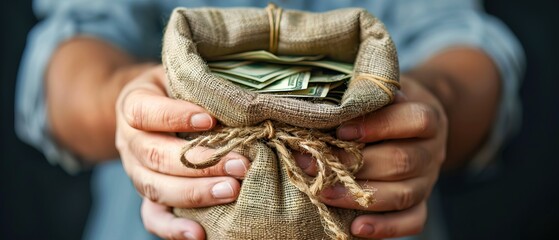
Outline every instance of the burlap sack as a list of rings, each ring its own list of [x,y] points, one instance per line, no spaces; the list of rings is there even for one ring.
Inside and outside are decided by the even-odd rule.
[[[363,189],[354,182],[353,175],[360,167],[362,163],[359,144],[337,140],[325,132],[343,122],[375,110],[391,102],[398,85],[399,69],[395,47],[382,23],[363,9],[343,9],[322,13],[313,13],[279,9],[270,5],[267,9],[249,8],[218,9],[214,8],[191,9],[179,8],[174,11],[169,21],[164,37],[162,58],[170,83],[169,91],[172,97],[189,101],[204,107],[226,127],[220,130],[206,133],[194,139],[183,149],[183,153],[192,147],[201,145],[217,148],[218,152],[205,163],[193,164],[181,154],[181,160],[187,167],[200,168],[211,166],[231,150],[237,151],[251,159],[252,164],[243,182],[238,200],[234,203],[206,208],[188,209],[174,209],[175,215],[195,219],[205,228],[208,239],[321,239],[332,238],[343,239],[352,238],[348,228],[359,211],[327,207],[319,201],[320,191],[338,182],[346,187],[357,202],[363,206],[374,204],[373,189]],[[253,50],[268,50],[281,55],[323,55],[334,60],[355,63],[354,74],[339,105],[325,104],[250,92],[212,74],[205,61],[219,56]],[[312,154],[319,164],[319,171],[316,177],[308,176],[296,165],[291,153],[292,149]],[[341,148],[354,155],[356,161],[343,165],[332,152],[332,147]]]

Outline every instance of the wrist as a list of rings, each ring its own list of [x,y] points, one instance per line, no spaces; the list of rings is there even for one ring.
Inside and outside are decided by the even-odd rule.
[[[54,137],[56,142],[89,164],[115,158],[118,154],[114,145],[115,119],[115,110],[114,106],[119,92],[123,85],[141,72],[145,64],[138,64],[134,58],[110,44],[98,39],[87,37],[77,37],[64,43],[56,50],[51,59],[45,78],[47,113],[50,134]]]
[[[491,131],[496,117],[500,96],[500,82],[497,70],[490,58],[480,50],[468,48],[458,48],[445,50],[403,76],[411,78],[426,89],[443,105],[445,113],[448,118],[448,129],[447,158],[443,167],[446,170],[452,170],[459,169],[467,165],[468,161],[473,157],[484,143]]]

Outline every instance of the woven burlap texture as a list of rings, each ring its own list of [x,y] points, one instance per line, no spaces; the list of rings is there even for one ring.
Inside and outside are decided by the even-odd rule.
[[[382,79],[399,80],[399,68],[395,47],[383,24],[364,9],[343,9],[322,13],[312,13],[285,9],[281,15],[277,45],[277,55],[323,55],[334,60],[354,63],[354,74],[339,105],[325,104],[250,92],[212,74],[206,64],[207,60],[224,55],[255,50],[268,50],[270,46],[270,26],[268,11],[256,8],[232,8],[228,9],[206,8],[192,9],[176,8],[171,16],[164,35],[162,59],[169,81],[169,93],[172,97],[195,103],[205,108],[227,128],[244,128],[260,124],[265,121],[269,125],[275,123],[315,131],[331,129],[343,122],[378,109],[392,101],[392,94],[398,88],[391,84],[380,83],[361,76],[375,76]],[[193,219],[202,224],[209,239],[323,239],[348,235],[351,222],[359,211],[327,207],[330,213],[344,233],[337,234],[325,230],[324,220],[308,196],[293,184],[292,172],[278,156],[278,148],[272,148],[272,135],[268,142],[261,140],[238,145],[235,150],[251,159],[252,164],[242,184],[240,195],[235,203],[205,208],[189,209],[174,209],[176,215]],[[206,146],[219,148],[228,143],[217,142]],[[209,132],[206,137],[216,133]]]

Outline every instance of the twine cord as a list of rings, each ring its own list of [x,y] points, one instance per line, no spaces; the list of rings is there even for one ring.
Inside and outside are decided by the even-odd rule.
[[[394,99],[394,93],[384,84],[391,84],[395,86],[396,88],[400,89],[401,85],[398,81],[385,78],[375,75],[364,73],[357,73],[355,78],[353,81],[363,80],[367,80],[371,81],[384,91],[389,97],[391,103]]]
[[[269,3],[267,7],[265,9],[268,15],[269,24],[270,28],[270,38],[269,49],[271,53],[276,54],[278,49],[279,42],[280,24],[281,18],[283,11],[283,9],[278,7],[273,3]]]
[[[354,176],[363,164],[361,150],[364,145],[360,143],[342,141],[320,131],[307,129],[268,120],[256,126],[242,127],[226,127],[212,132],[207,135],[201,135],[186,144],[181,150],[180,160],[187,167],[197,169],[210,167],[218,163],[221,158],[236,148],[243,146],[251,146],[257,141],[263,142],[275,150],[280,161],[286,170],[289,181],[302,192],[306,194],[313,205],[317,207],[327,234],[331,237],[337,239],[348,239],[347,235],[334,218],[326,205],[320,202],[320,194],[322,190],[339,182],[347,189],[356,202],[362,206],[367,207],[375,202],[373,189],[364,189],[356,182]],[[311,154],[316,161],[318,169],[316,176],[309,176],[298,166],[291,150],[298,151]],[[189,150],[198,146],[219,146],[214,154],[206,161],[199,163],[195,163],[188,160],[185,155]],[[352,162],[343,164],[333,151],[331,147],[336,147],[348,153],[354,158]]]

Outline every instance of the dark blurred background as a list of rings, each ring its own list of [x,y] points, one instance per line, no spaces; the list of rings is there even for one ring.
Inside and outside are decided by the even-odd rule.
[[[89,188],[89,172],[76,176],[69,176],[59,167],[54,167],[47,162],[40,152],[22,142],[15,136],[14,127],[14,98],[16,77],[22,52],[25,46],[27,33],[37,21],[32,13],[30,0],[1,1],[0,9],[1,39],[0,45],[1,53],[0,71],[1,77],[1,100],[0,119],[1,123],[0,176],[0,239],[80,239],[91,202]]]
[[[534,0],[530,1],[512,0],[485,0],[485,6],[487,11],[503,20],[519,39],[524,48],[527,59],[527,68],[521,92],[523,111],[523,127],[521,131],[505,149],[501,157],[501,166],[491,179],[474,183],[443,177],[440,185],[443,192],[443,202],[452,239],[559,239],[559,122],[559,67],[557,59],[559,52],[559,29],[556,25],[559,21],[559,0]]]
[[[519,38],[524,47],[527,57],[527,70],[521,93],[523,100],[523,129],[506,148],[501,157],[503,161],[500,168],[488,174],[490,178],[474,182],[455,176],[442,176],[440,186],[450,239],[555,239],[556,231],[559,227],[559,159],[557,155],[559,147],[559,67],[557,60],[559,53],[559,1],[551,0],[490,0],[485,3],[487,11],[503,20]],[[2,1],[0,15],[1,47],[1,96],[0,123],[1,127],[0,172],[0,239],[79,239],[91,204],[89,181],[90,173],[83,173],[77,176],[70,176],[59,168],[49,165],[39,152],[19,141],[14,134],[13,112],[15,81],[20,58],[25,45],[27,32],[37,22],[32,13],[30,0]]]

